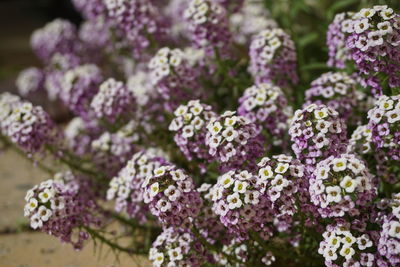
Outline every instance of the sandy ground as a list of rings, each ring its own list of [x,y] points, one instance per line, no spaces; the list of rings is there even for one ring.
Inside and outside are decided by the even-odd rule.
[[[30,162],[11,150],[8,150],[0,154],[0,263],[0,267],[116,267],[120,266],[141,267],[145,267],[150,266],[149,262],[142,257],[131,257],[121,254],[118,258],[110,251],[105,247],[96,247],[96,252],[93,243],[87,244],[83,250],[79,252],[74,251],[70,245],[62,244],[55,238],[42,233],[29,232],[5,233],[18,229],[18,226],[26,222],[23,216],[23,209],[25,192],[34,185],[47,178],[47,175],[36,168]]]

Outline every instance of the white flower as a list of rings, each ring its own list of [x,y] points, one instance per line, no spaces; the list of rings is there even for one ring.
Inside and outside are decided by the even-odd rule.
[[[244,200],[246,204],[251,204],[255,205],[259,203],[259,199],[260,193],[257,191],[246,191],[245,195],[245,199]]]
[[[229,127],[229,126],[233,127],[236,123],[238,119],[237,116],[233,116],[231,117],[225,118],[224,125]]]
[[[377,24],[377,28],[380,30],[381,35],[391,34],[393,32],[393,28],[391,26],[390,22],[386,21],[384,22],[382,22]]]
[[[46,208],[45,206],[41,206],[38,211],[37,213],[40,217],[40,220],[44,222],[47,221],[48,221],[52,214],[52,211],[51,210]]]
[[[29,201],[34,195],[34,190],[30,189],[31,190],[28,190],[25,197],[25,201]]]
[[[270,166],[266,166],[266,167],[260,169],[259,171],[259,175],[262,180],[265,180],[269,178],[272,178],[273,174],[274,174],[271,167]]]
[[[64,208],[65,207],[65,203],[59,198],[55,198],[57,199],[52,199],[50,200],[51,204],[51,209],[56,210],[56,209],[60,210]]]
[[[238,132],[232,127],[228,127],[223,131],[222,135],[228,142],[232,142],[238,135]]]
[[[235,192],[241,193],[245,193],[246,191],[246,189],[248,185],[248,183],[244,181],[237,181],[239,180],[235,181],[235,184],[233,190]]]
[[[191,125],[185,125],[187,126],[183,127],[182,132],[182,136],[185,138],[189,138],[193,136],[194,134],[194,127]]]
[[[369,32],[368,35],[369,43],[371,47],[378,46],[382,45],[383,43],[383,39],[380,31],[371,31],[373,32]]]
[[[178,116],[182,116],[187,113],[188,109],[188,107],[184,105],[181,105],[175,110],[174,115],[178,117]]]
[[[385,99],[381,98],[380,100],[379,98],[379,108],[383,110],[389,110],[393,109],[394,101],[390,99]]]
[[[369,239],[368,235],[364,234],[363,235],[357,238],[358,249],[363,250],[367,248],[372,246],[373,244],[371,240]]]
[[[159,183],[157,182],[155,183],[150,186],[150,196],[153,197],[157,195],[159,191]]]
[[[370,18],[377,12],[373,9],[369,8],[364,8],[360,10],[359,13],[361,16],[362,17],[366,18]]]
[[[390,226],[389,233],[388,231],[389,236],[400,239],[400,222],[398,221],[392,221],[390,222]]]
[[[38,198],[39,196],[39,198],[42,203],[46,203],[51,197],[52,199],[53,193],[53,191],[48,189],[45,189],[43,192],[39,193]]]
[[[341,192],[341,188],[338,186],[329,186],[327,187],[326,188],[327,197],[326,201],[329,203],[334,202],[339,203],[342,199]]]
[[[165,212],[171,209],[171,203],[165,199],[161,199],[156,203],[157,207],[161,212]]]
[[[27,206],[28,210],[32,212],[33,211],[38,207],[38,202],[35,198],[31,198],[27,204]]]
[[[171,201],[175,201],[179,198],[181,194],[180,190],[175,187],[176,186],[170,185],[164,192],[164,193],[168,198]]]
[[[335,249],[334,251],[331,247],[327,247],[324,251],[323,254],[324,258],[328,261],[335,261],[337,259],[337,255]]]
[[[322,179],[323,180],[328,178],[329,171],[330,171],[329,167],[319,167],[317,170],[317,177],[318,179]]]
[[[346,260],[350,260],[355,253],[355,250],[350,246],[344,245],[340,251],[340,255],[344,257],[345,257]]]
[[[43,224],[42,220],[41,220],[39,215],[37,213],[35,214],[31,217],[30,226],[34,229],[42,228]]]
[[[354,192],[354,191],[357,186],[357,180],[352,179],[350,176],[345,176],[341,182],[340,181],[340,186],[345,189],[346,192],[350,193]]]
[[[344,171],[346,169],[347,165],[347,160],[344,158],[336,158],[332,160],[332,166],[333,164],[332,169],[336,172]]]
[[[191,125],[193,125],[196,130],[200,130],[204,124],[205,123],[204,120],[203,121],[200,117],[196,117],[192,120]]]
[[[217,135],[222,129],[222,125],[218,122],[216,122],[212,124],[210,128],[210,129],[212,135]]]
[[[225,188],[229,188],[234,182],[234,181],[229,174],[229,173],[224,175],[220,178],[222,178],[220,184]]]
[[[210,141],[209,144],[210,148],[217,148],[220,144],[222,140],[222,137],[220,136],[212,136]]]
[[[383,9],[380,13],[380,16],[385,20],[387,20],[392,19],[395,15],[395,14],[392,8],[387,8]]]
[[[164,254],[159,252],[158,254],[157,252],[154,256],[154,264],[157,266],[161,266],[161,265],[164,261]]]
[[[177,248],[169,250],[168,253],[169,257],[171,261],[176,261],[176,260],[178,261],[183,259],[182,251],[180,247],[177,247]]]
[[[318,120],[316,125],[316,129],[320,131],[322,133],[327,133],[329,130],[329,128],[331,124],[330,122],[323,120]]]
[[[238,192],[237,194],[236,192],[232,194],[227,196],[227,200],[229,209],[241,208],[240,207],[242,206],[242,202],[240,198]]]
[[[390,110],[392,111],[388,111],[386,114],[387,119],[389,123],[394,123],[400,120],[400,111],[398,110]]]
[[[275,176],[275,177],[271,182],[272,186],[278,191],[282,191],[284,187],[286,187],[289,183],[290,182],[286,179],[280,174],[279,174]]]
[[[328,245],[329,243],[330,247],[334,249],[335,252],[336,250],[336,249],[340,247],[341,242],[340,240],[336,235],[332,235],[328,240]]]
[[[289,164],[287,163],[278,163],[277,167],[275,168],[275,172],[278,173],[282,174],[286,172],[288,170],[289,166]]]
[[[182,181],[186,179],[186,176],[183,170],[179,169],[178,169],[174,171],[172,171],[170,172],[171,176],[174,181]]]
[[[365,31],[370,27],[369,22],[367,18],[360,20],[355,22],[354,24],[354,28],[355,32],[359,34]]]
[[[322,119],[328,116],[328,113],[326,108],[322,108],[319,110],[315,110],[314,113],[315,118],[318,120]]]
[[[345,237],[341,238],[341,242],[345,245],[351,246],[353,244],[358,240],[349,232],[345,233],[344,232],[344,236]]]

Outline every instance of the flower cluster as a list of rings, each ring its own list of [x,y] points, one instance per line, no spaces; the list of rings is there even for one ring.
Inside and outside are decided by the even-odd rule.
[[[26,96],[35,92],[37,92],[43,89],[44,83],[44,76],[43,71],[39,69],[34,67],[31,67],[26,69],[21,72],[20,73],[16,81],[16,85],[18,89],[19,94],[23,96]]]
[[[296,55],[295,46],[289,35],[279,28],[275,28],[271,29],[266,29],[262,31],[255,36],[253,38],[250,45],[250,71],[254,78],[258,83],[263,82],[272,82],[279,86],[284,87],[297,84],[299,80],[296,70],[297,66],[296,61]]]
[[[323,235],[324,240],[320,244],[318,253],[324,256],[326,266],[334,267],[345,266],[376,266],[376,258],[375,253],[376,249],[372,238],[367,234],[361,234],[350,229],[349,225],[329,225]]]
[[[274,208],[276,208],[275,223],[279,231],[286,231],[291,225],[293,216],[296,212],[296,195],[298,195],[302,184],[302,180],[305,179],[305,170],[304,166],[290,156],[287,156],[282,154],[271,157],[273,158],[263,157],[258,164],[258,175],[257,184],[260,188],[260,193],[266,195],[271,201]]]
[[[162,225],[183,228],[191,228],[194,219],[200,211],[202,205],[202,201],[199,193],[195,190],[192,178],[187,175],[185,171],[172,165],[166,165],[154,169],[153,175],[147,178],[142,185],[144,188],[144,202],[149,205],[151,213],[158,218]]]
[[[62,79],[62,85],[61,98],[67,107],[76,114],[86,119],[89,115],[90,106],[90,101],[97,92],[102,81],[102,76],[101,71],[96,65],[88,64],[79,66],[67,71],[64,75]]]
[[[310,180],[310,188],[311,200],[318,208],[318,210],[323,217],[342,217],[346,214],[353,216],[359,213],[359,208],[372,200],[376,195],[376,181],[365,165],[363,161],[359,159],[353,154],[343,154],[336,157],[332,156],[318,163],[313,176]]]
[[[7,135],[7,133],[11,120],[8,119],[16,108],[21,102],[21,98],[18,96],[7,92],[5,93],[0,94],[0,133],[3,135]]]
[[[149,211],[147,205],[144,204],[142,183],[148,178],[152,176],[154,169],[166,164],[165,156],[162,151],[154,149],[149,149],[145,151],[141,151],[133,155],[124,168],[119,171],[118,175],[111,180],[107,194],[107,199],[110,200],[115,199],[115,211],[126,213],[129,217],[137,219],[140,222],[145,222]]]
[[[240,166],[246,162],[251,166],[251,165],[255,159],[261,156],[264,150],[262,139],[257,130],[256,125],[244,117],[235,115],[235,112],[227,111],[218,117],[212,118],[207,127],[208,133],[207,131],[205,142],[209,150],[209,154],[216,160],[220,161],[223,168],[231,168]]]
[[[210,158],[205,142],[205,139],[207,132],[206,126],[211,119],[217,115],[212,110],[211,106],[201,103],[197,100],[192,100],[186,105],[181,105],[175,110],[174,115],[177,117],[172,120],[168,130],[175,132],[174,140],[188,160],[192,160],[193,158],[206,160]]]
[[[363,98],[363,93],[357,90],[356,86],[357,84],[356,80],[344,72],[327,72],[322,75],[311,83],[311,88],[305,92],[305,102],[303,106],[305,107],[313,103],[318,105],[323,104],[337,111],[340,117],[346,121],[350,119],[356,123],[358,122],[355,116],[358,116],[360,112],[357,112],[360,107],[359,103]]]
[[[44,62],[48,62],[54,54],[59,53],[64,54],[73,53],[73,54],[78,52],[80,44],[79,41],[77,43],[77,30],[75,26],[70,22],[62,19],[57,19],[47,24],[42,28],[37,30],[32,34],[31,41],[31,45],[34,51],[39,58]]]
[[[386,6],[375,6],[372,8],[363,8],[349,19],[342,23],[342,31],[346,36],[346,46],[349,50],[349,59],[353,61],[360,73],[365,76],[364,83],[373,87],[373,94],[378,95],[382,93],[379,84],[375,84],[377,79],[373,75],[378,72],[387,77],[389,83],[389,87],[395,88],[400,86],[400,79],[397,74],[400,70],[399,63],[399,57],[400,53],[398,47],[400,44],[400,25],[397,14],[390,8]]]
[[[399,128],[400,122],[400,95],[392,96],[391,97],[383,95],[375,102],[375,107],[368,112],[369,123],[368,124],[368,128],[372,130],[372,142],[381,150],[388,154],[392,159],[396,160],[400,160],[400,132]]]
[[[212,260],[211,256],[204,246],[199,241],[191,232],[177,231],[172,227],[170,228],[165,228],[153,243],[152,247],[149,252],[149,258],[152,262],[153,266],[157,267],[172,266],[187,266],[200,267],[209,260]]]
[[[126,87],[123,83],[112,78],[110,78],[101,84],[98,92],[93,98],[90,105],[98,119],[104,119],[112,123],[116,122],[116,120],[120,118],[123,112],[125,116],[129,116],[134,110],[135,103],[134,98],[132,94]]]
[[[266,135],[270,140],[271,138],[274,145],[281,145],[285,142],[283,138],[288,130],[288,121],[292,114],[293,113],[291,108],[288,104],[286,97],[280,88],[270,83],[262,83],[246,89],[243,95],[239,100],[240,105],[238,109],[238,114],[245,117],[254,123],[259,126],[259,131],[266,130]]]
[[[259,185],[258,177],[247,171],[235,170],[231,170],[219,177],[217,182],[210,191],[212,201],[214,202],[213,207],[215,214],[219,215],[222,224],[226,226],[229,232],[233,233],[239,237],[245,238],[250,230],[260,232],[264,239],[268,239],[272,233],[272,230],[268,228],[267,223],[272,222],[274,213],[269,200],[267,196],[263,194],[261,185]]]
[[[113,22],[124,34],[130,43],[134,51],[134,56],[140,57],[142,51],[149,46],[152,38],[159,39],[162,37],[164,30],[163,24],[157,9],[153,5],[151,1],[143,0],[104,0],[108,15]]]
[[[57,135],[57,131],[54,124],[49,115],[45,112],[41,106],[34,106],[30,103],[21,101],[12,108],[12,112],[5,119],[2,123],[6,129],[5,135],[9,137],[11,141],[29,154],[43,150],[43,145],[54,143],[59,137]]]
[[[214,49],[221,49],[226,50],[226,44],[228,44],[231,37],[231,34],[229,30],[229,25],[226,14],[226,10],[220,5],[214,1],[208,0],[191,0],[188,7],[184,12],[183,16],[187,21],[191,39],[197,47],[204,48],[206,49],[207,53],[211,54],[215,53]]]
[[[163,98],[166,100],[167,108],[172,110],[177,107],[178,103],[189,99],[192,97],[201,96],[201,89],[196,80],[199,74],[197,70],[189,65],[182,50],[178,49],[171,49],[166,47],[159,50],[155,56],[150,61],[148,66],[150,70],[150,74],[154,85]]]
[[[47,180],[37,185],[27,192],[25,199],[26,203],[24,210],[24,215],[29,218],[31,227],[55,236],[59,238],[62,242],[71,243],[77,249],[82,248],[83,242],[89,238],[89,234],[84,229],[85,227],[96,226],[100,226],[100,221],[96,214],[96,204],[90,199],[88,194],[80,192],[80,188],[76,181],[65,182],[57,178],[57,176],[64,176],[69,174],[57,174],[54,179]],[[73,238],[77,234],[77,241]]]
[[[324,105],[311,104],[304,109],[296,111],[292,119],[289,134],[293,143],[292,148],[297,157],[310,168],[320,160],[331,155],[336,155],[345,151],[345,144],[347,143],[346,126],[343,121],[339,118],[339,114],[334,110]]]

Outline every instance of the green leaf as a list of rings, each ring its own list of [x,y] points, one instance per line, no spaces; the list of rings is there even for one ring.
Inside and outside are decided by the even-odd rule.
[[[314,41],[318,38],[318,33],[314,32],[306,35],[299,39],[298,44],[299,48],[303,48]]]

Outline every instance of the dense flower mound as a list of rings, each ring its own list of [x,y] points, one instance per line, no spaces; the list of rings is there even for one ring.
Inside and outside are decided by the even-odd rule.
[[[77,30],[75,26],[68,21],[61,19],[57,19],[47,24],[42,28],[37,30],[32,34],[31,41],[31,45],[34,51],[39,58],[44,62],[48,62],[55,53],[76,53],[79,51],[80,45],[77,34]]]
[[[202,205],[202,201],[199,194],[194,187],[193,179],[187,175],[185,171],[172,165],[167,165],[156,168],[153,172],[153,176],[147,178],[142,185],[144,188],[144,202],[149,205],[151,213],[158,218],[162,225],[180,228],[190,228],[193,224],[193,220],[200,212]]]
[[[55,236],[59,238],[62,242],[71,243],[77,249],[82,248],[83,242],[89,238],[89,234],[85,231],[85,227],[95,226],[99,226],[100,222],[99,218],[96,214],[96,203],[90,198],[90,194],[79,192],[83,190],[76,182],[74,177],[70,177],[71,181],[65,181],[64,177],[72,176],[74,175],[70,172],[57,174],[54,179],[47,180],[37,185],[27,192],[25,199],[26,203],[24,210],[25,216],[29,218],[31,227]],[[77,241],[75,237],[77,234]]]
[[[362,92],[357,90],[357,81],[349,75],[344,72],[327,72],[322,75],[311,83],[311,88],[305,92],[305,102],[303,108],[313,103],[320,105],[323,104],[337,111],[342,119],[352,122],[355,124],[361,119],[355,117],[360,116],[360,112],[364,110],[358,110],[363,107],[360,104],[364,97]]]
[[[205,48],[207,52],[213,54],[215,49],[221,49],[221,52],[227,52],[226,44],[229,44],[231,36],[225,8],[220,5],[215,1],[207,0],[191,0],[188,7],[184,12],[183,15],[187,22],[190,37],[195,45],[201,48]]]
[[[273,20],[271,16],[267,10],[263,8],[263,3],[261,2],[249,0],[245,0],[242,8],[230,16],[230,28],[232,33],[232,37],[236,43],[241,44],[248,44],[252,36],[266,29],[277,28],[278,24]]]
[[[392,212],[384,218],[382,228],[380,235],[378,246],[378,251],[381,256],[392,266],[398,266],[400,263],[400,193],[396,193],[390,201]]]
[[[289,134],[293,143],[292,148],[298,159],[313,169],[312,166],[320,160],[332,155],[337,155],[345,151],[345,143],[347,143],[346,132],[347,134],[346,126],[339,116],[338,112],[324,105],[312,104],[301,110],[297,110],[292,119]]]
[[[174,229],[175,228],[165,228],[161,234],[155,240],[149,253],[149,258],[152,262],[154,266],[160,267],[173,266],[187,266],[200,267],[209,260],[212,260],[211,256],[207,250],[192,233]]]
[[[131,46],[134,50],[134,54],[136,57],[140,57],[142,51],[149,46],[150,46],[151,38],[159,39],[163,35],[164,27],[160,15],[157,10],[150,1],[142,0],[104,0],[108,15],[113,22],[124,34],[131,44]]]
[[[245,117],[258,126],[258,131],[264,131],[265,136],[269,139],[272,139],[272,143],[275,145],[281,145],[285,142],[283,138],[286,134],[288,129],[288,120],[293,114],[292,108],[288,104],[288,102],[283,92],[279,87],[275,86],[271,83],[260,83],[262,84],[255,85],[246,89],[243,95],[239,100],[240,105],[238,109],[238,114]]]
[[[174,112],[175,117],[172,121],[168,130],[176,132],[174,138],[175,142],[188,160],[197,159],[202,159],[206,160],[210,158],[205,142],[207,131],[207,125],[212,118],[217,116],[212,110],[211,106],[204,104],[197,100],[192,100],[187,103],[187,105],[180,105]]]
[[[130,116],[134,112],[135,100],[132,94],[126,87],[123,83],[112,78],[109,78],[100,85],[99,91],[93,98],[90,105],[98,119],[103,119],[109,122],[113,123],[122,116],[123,112],[125,117]]]
[[[254,160],[262,155],[264,149],[262,139],[257,130],[256,125],[244,117],[235,115],[235,112],[227,111],[218,117],[212,118],[210,122],[207,126],[208,131],[207,133],[205,142],[209,149],[209,154],[216,160],[221,161],[221,168],[231,168],[240,166],[247,162],[251,167],[254,162]]]
[[[343,15],[339,17],[337,23],[334,22],[337,26],[331,26],[338,32],[332,35],[340,39],[336,53],[332,52],[330,56],[331,63],[338,57],[338,52],[343,51],[342,44],[343,34],[346,48],[345,52],[347,59],[354,63],[362,76],[364,86],[372,86],[372,94],[377,95],[382,94],[382,89],[380,84],[380,80],[386,77],[390,88],[395,88],[400,86],[400,79],[397,74],[399,70],[399,59],[400,32],[399,15],[395,13],[392,9],[385,5],[383,6],[375,6],[372,8],[363,8],[358,13],[350,14],[350,18],[344,19]],[[331,44],[334,48],[334,42],[328,36],[328,42],[331,41]],[[374,73],[380,73],[380,77],[375,77]],[[338,23],[342,23],[339,31],[338,27]],[[336,51],[332,47],[331,51]],[[344,63],[339,63],[342,67]]]
[[[166,155],[161,150],[153,149],[147,149],[147,150],[139,152],[133,155],[124,168],[119,171],[118,175],[111,180],[107,194],[107,199],[111,200],[115,199],[115,211],[125,213],[130,217],[136,219],[140,222],[145,222],[147,218],[149,210],[147,206],[144,203],[142,183],[148,178],[152,176],[154,169],[166,164]]]
[[[359,214],[359,207],[362,207],[371,201],[377,194],[376,181],[363,161],[353,154],[343,154],[339,156],[332,156],[318,163],[313,176],[310,180],[310,189],[311,200],[317,207],[322,217],[342,217],[345,215],[353,216]]]
[[[376,266],[377,262],[376,251],[376,247],[373,239],[370,235],[353,230],[352,230],[348,224],[340,224],[336,225],[329,225],[323,235],[324,240],[320,244],[318,253],[324,256],[326,266],[334,267],[345,266]],[[382,264],[377,266],[383,266]]]
[[[128,90],[132,93],[136,100],[137,106],[148,108],[147,104],[153,100],[157,98],[157,92],[155,87],[151,84],[152,79],[151,75],[143,71],[138,71],[128,77],[126,84]]]
[[[16,81],[16,85],[18,89],[19,94],[23,96],[26,96],[35,92],[37,92],[43,89],[44,83],[44,75],[43,71],[35,67],[30,67],[20,72],[20,73]]]
[[[264,82],[272,82],[279,86],[285,87],[298,84],[299,79],[296,70],[297,67],[295,45],[289,35],[279,28],[275,28],[271,29],[266,29],[262,31],[255,36],[253,38],[250,45],[250,71],[257,83]]]
[[[89,107],[91,98],[98,92],[99,86],[102,81],[102,76],[101,71],[96,65],[88,64],[79,66],[67,71],[64,75],[62,81],[62,85],[61,98],[67,107],[77,115],[87,118],[89,114],[88,115],[90,107]]]
[[[12,142],[28,153],[34,153],[43,150],[43,145],[54,143],[57,139],[57,131],[53,122],[48,114],[39,106],[34,106],[28,102],[20,102],[13,109],[11,114],[6,118],[4,123],[7,129],[5,134],[9,137]]]
[[[196,80],[199,74],[198,70],[189,65],[188,61],[185,57],[185,55],[181,49],[171,49],[166,47],[159,50],[155,56],[150,61],[148,66],[150,70],[152,81],[157,90],[166,101],[168,109],[175,109],[178,104],[193,97],[201,97],[201,89]]]
[[[395,96],[381,96],[377,101],[374,108],[369,111],[368,114],[369,121],[368,126],[372,131],[372,142],[381,150],[388,154],[392,159],[396,160],[400,160],[400,132],[399,128],[400,124],[400,94]]]
[[[219,216],[221,221],[227,228],[229,232],[234,234],[241,238],[248,238],[248,231],[254,231],[259,232],[266,241],[272,234],[272,229],[266,224],[273,221],[274,215],[271,203],[268,197],[263,194],[262,187],[259,183],[257,176],[245,170],[231,170],[219,177],[217,182],[213,187],[211,192],[213,204],[213,211]]]
[[[267,157],[262,158],[258,165],[258,174],[257,185],[261,188],[259,193],[266,195],[271,201],[273,206],[276,211],[274,215],[274,222],[279,231],[286,231],[291,226],[293,217],[296,212],[296,195],[299,195],[299,192],[302,185],[302,180],[305,179],[305,167],[298,161],[289,156],[281,154],[272,157],[272,159]]]
[[[64,133],[65,141],[65,145],[72,151],[78,155],[83,155],[89,152],[90,150],[92,140],[94,137],[93,133],[96,133],[95,129],[99,129],[96,121],[88,122],[79,117],[76,117],[71,120],[65,128]]]
[[[329,51],[329,59],[327,63],[328,66],[335,67],[341,69],[345,68],[346,61],[349,57],[349,50],[346,46],[346,37],[345,32],[342,31],[342,26],[345,27],[350,23],[350,18],[355,13],[351,12],[344,12],[335,15],[333,22],[329,25],[327,33],[327,44]]]

